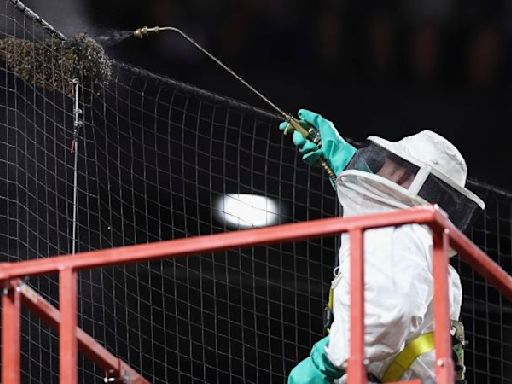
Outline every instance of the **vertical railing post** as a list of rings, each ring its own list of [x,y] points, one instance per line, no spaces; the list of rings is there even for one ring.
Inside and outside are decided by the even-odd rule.
[[[20,384],[20,296],[18,286],[18,282],[12,285],[10,281],[5,281],[2,296],[2,382],[4,384]]]
[[[448,278],[449,280],[448,229],[443,229],[433,228],[433,252],[434,304],[434,320],[435,360],[436,384],[451,384],[455,383],[454,364],[452,358],[451,348],[450,327],[450,314],[449,291]]]
[[[60,326],[59,330],[60,346],[60,384],[77,384],[78,380],[77,366],[78,362],[77,320],[77,272],[70,268],[66,268],[61,270],[59,274],[59,287]]]
[[[350,246],[351,250],[350,259],[350,306],[350,333],[351,337],[350,344],[350,356],[348,360],[347,375],[348,373],[348,384],[367,384],[367,377],[365,365],[364,346],[364,250],[363,233],[362,229],[350,230]]]

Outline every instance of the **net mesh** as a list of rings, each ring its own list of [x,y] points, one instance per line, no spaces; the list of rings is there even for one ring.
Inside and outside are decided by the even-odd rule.
[[[509,356],[512,351],[512,304],[505,299],[469,266],[456,258],[453,263],[461,276],[463,287],[463,303],[461,316],[468,336],[468,352],[465,356],[468,368],[468,382],[477,383],[485,382],[494,383],[512,383],[512,363]],[[486,203],[485,215],[480,216],[469,235],[471,239],[508,273],[512,274],[512,255],[511,250],[512,228],[512,195],[495,189],[491,186],[475,182],[470,182],[470,188],[480,196]]]
[[[218,199],[227,194],[259,194],[280,203],[279,222],[294,222],[338,215],[338,204],[329,182],[319,169],[304,166],[287,136],[283,138],[276,128],[280,118],[261,110],[116,61],[111,82],[95,97],[80,97],[85,126],[79,131],[77,251],[83,251],[232,230],[219,216]],[[322,313],[335,259],[336,239],[326,238],[302,242],[195,256],[190,258],[87,271],[79,273],[79,324],[83,329],[153,383],[179,382],[238,383],[282,382],[295,364],[307,355],[312,344],[322,336]],[[68,253],[71,249],[74,152],[70,149],[73,130],[73,99],[63,89],[49,90],[16,76],[4,60],[0,60],[0,220],[0,260],[15,261]],[[467,266],[456,261],[464,283],[463,319],[470,344],[467,356],[469,382],[511,383],[512,367],[506,357],[512,353],[511,306]],[[471,187],[485,199],[488,208],[471,233],[472,239],[510,273],[511,267],[511,195],[473,181]],[[58,338],[34,315],[23,311],[22,380],[28,383],[58,382]],[[64,37],[16,0],[1,0],[0,38],[14,37],[33,42]],[[57,307],[58,285],[55,277],[31,278],[28,283]],[[80,382],[102,382],[104,373],[80,355]],[[59,61],[46,63],[58,77]],[[88,84],[81,83],[82,92],[88,93]]]

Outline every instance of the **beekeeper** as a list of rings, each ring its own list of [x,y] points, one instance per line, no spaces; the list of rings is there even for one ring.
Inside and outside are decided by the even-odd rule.
[[[297,131],[293,132],[293,140],[305,162],[313,166],[318,165],[322,157],[336,174],[335,187],[345,216],[362,215],[428,204],[437,204],[448,214],[451,221],[461,230],[467,229],[476,213],[484,209],[484,203],[473,193],[465,188],[467,173],[466,163],[457,148],[443,137],[428,129],[394,142],[371,135],[359,149],[344,141],[332,123],[316,113],[301,108],[298,118],[320,131],[321,146],[303,138]],[[427,225],[409,224],[400,226],[367,230],[364,235],[365,303],[365,354],[369,363],[367,367],[370,378],[376,382],[388,382],[409,379],[434,380],[433,314],[432,235]],[[298,364],[290,373],[288,379],[288,384],[343,382],[345,373],[343,367],[349,356],[350,326],[350,240],[348,234],[342,234],[337,275],[332,283],[334,319],[328,336],[313,345],[310,356]],[[461,281],[455,269],[449,266],[450,314],[453,329],[454,355],[458,380],[464,380],[464,370],[462,353],[463,329],[459,320],[462,298]],[[285,122],[280,125],[280,130],[287,130],[289,125]]]

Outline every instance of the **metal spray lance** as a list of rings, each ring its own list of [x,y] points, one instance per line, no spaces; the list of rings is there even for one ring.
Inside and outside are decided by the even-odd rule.
[[[178,28],[170,26],[158,27],[160,26],[150,27],[145,26],[134,30],[133,36],[141,39],[150,33],[157,33],[161,31],[173,31],[178,33],[193,45],[230,74],[286,119],[288,125],[284,132],[286,134],[291,131],[297,131],[305,138],[313,142],[320,148],[322,144],[319,131],[307,123],[296,118],[290,114],[285,112],[257,90],[253,87],[237,74],[186,34]],[[335,183],[336,175],[325,159],[320,159],[322,167],[327,173],[331,180]]]

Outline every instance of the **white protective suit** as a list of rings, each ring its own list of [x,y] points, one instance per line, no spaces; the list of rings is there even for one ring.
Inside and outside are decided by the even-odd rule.
[[[365,299],[365,354],[369,361],[368,371],[380,379],[388,366],[408,341],[433,330],[433,315],[432,234],[426,225],[411,224],[365,231],[364,237]],[[379,175],[359,170],[348,169],[340,174],[336,183],[339,199],[344,211],[344,216],[360,215],[405,208],[428,203],[416,194],[421,186],[421,180],[415,180],[407,189]],[[407,137],[398,142],[390,142],[374,137],[369,139],[421,167],[416,177],[426,179],[426,173],[433,172],[483,208],[483,202],[464,187],[466,179],[466,164],[457,149],[442,137],[430,131],[423,131],[416,135]],[[329,360],[338,367],[343,366],[350,354],[350,244],[348,234],[343,234],[341,241],[338,275],[333,282],[334,292],[334,321],[330,330],[327,352]],[[425,380],[434,379],[434,352],[428,352],[418,357],[401,379],[419,378]],[[459,320],[462,297],[461,281],[456,271],[450,265],[450,319]]]

